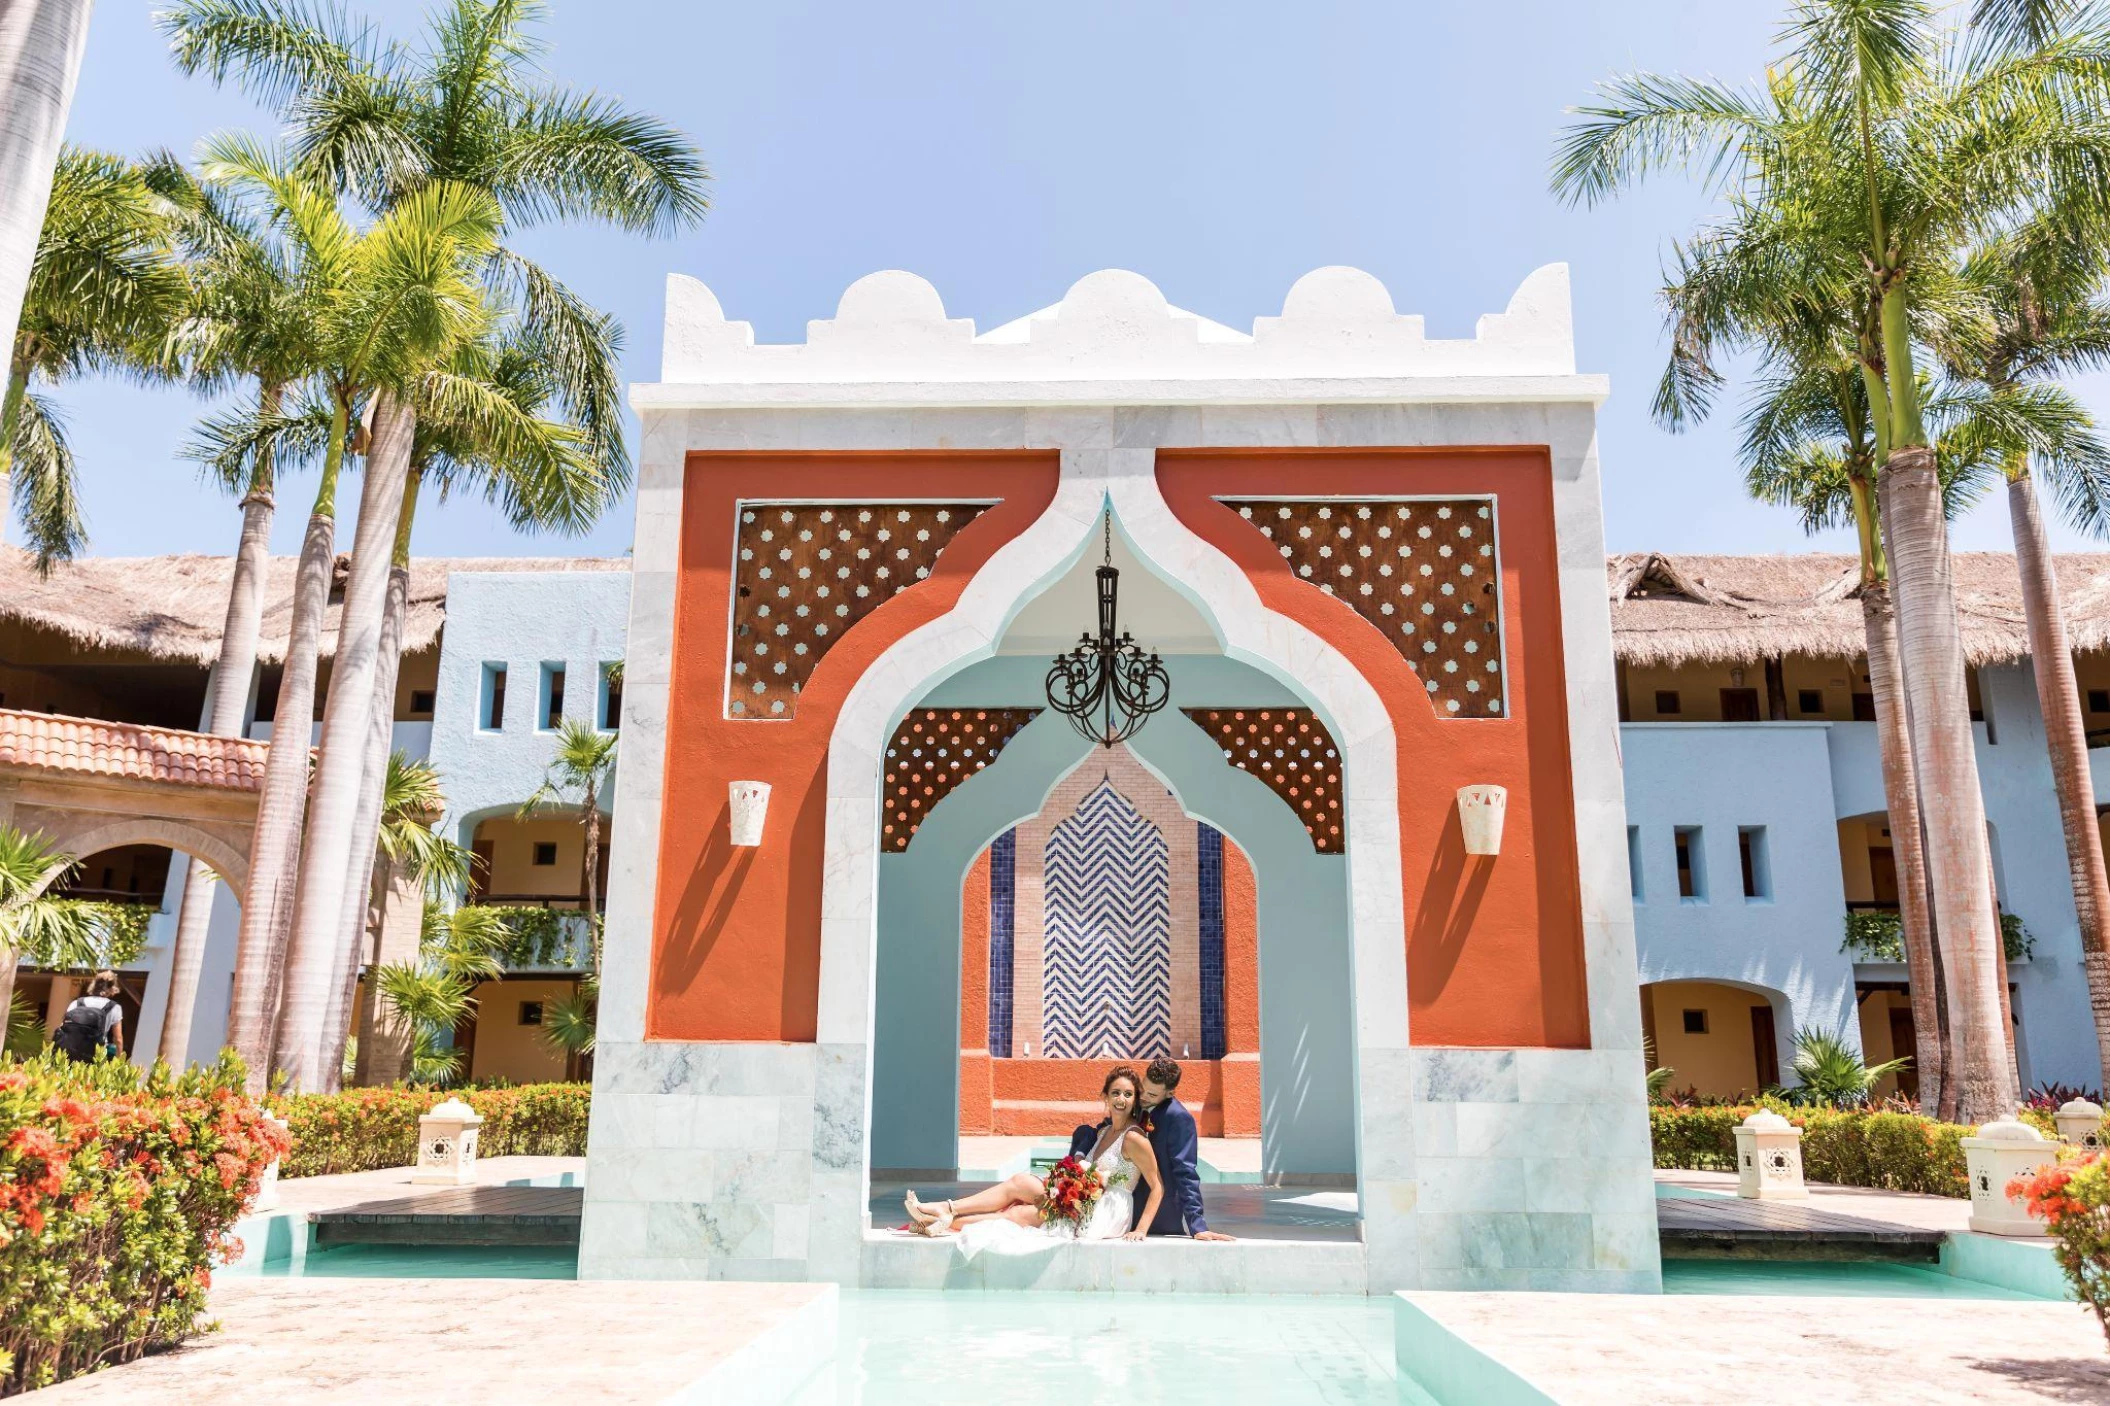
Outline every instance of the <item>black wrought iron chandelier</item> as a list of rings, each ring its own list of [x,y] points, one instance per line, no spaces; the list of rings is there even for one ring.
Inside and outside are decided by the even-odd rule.
[[[1111,509],[1104,516],[1103,562],[1097,569],[1098,635],[1081,632],[1078,647],[1054,659],[1046,679],[1046,697],[1051,708],[1064,715],[1084,738],[1108,748],[1131,737],[1169,701],[1169,676],[1157,652],[1145,653],[1127,632],[1117,631],[1119,570],[1111,564]]]

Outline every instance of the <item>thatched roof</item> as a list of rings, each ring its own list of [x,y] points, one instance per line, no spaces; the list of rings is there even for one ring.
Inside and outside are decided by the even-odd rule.
[[[1613,557],[1607,565],[1616,655],[1626,664],[1670,666],[1689,663],[1745,663],[1785,654],[1854,658],[1865,651],[1856,557],[1830,554],[1735,556],[1640,553]],[[2006,553],[1957,553],[1953,562],[1965,657],[1975,667],[2014,661],[2029,654],[2014,558]],[[2079,554],[2058,556],[2056,563],[2072,648],[2091,651],[2110,647],[2110,554]]]
[[[0,620],[17,621],[61,634],[89,648],[141,653],[162,661],[211,665],[217,656],[232,568],[232,557],[183,555],[136,558],[86,558],[54,567],[49,577],[39,577],[28,552],[0,547]],[[404,641],[406,651],[417,652],[435,644],[443,622],[446,581],[450,572],[599,572],[628,570],[623,558],[436,558],[413,560]],[[286,654],[296,557],[270,558],[260,641],[262,662],[276,663]],[[324,654],[333,652],[340,607],[332,603],[324,617]],[[341,586],[348,558],[337,558],[337,584]]]

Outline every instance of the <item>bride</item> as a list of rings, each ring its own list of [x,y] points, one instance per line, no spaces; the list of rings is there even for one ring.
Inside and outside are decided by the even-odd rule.
[[[1043,1223],[1039,1207],[1047,1188],[1042,1178],[1025,1172],[956,1201],[925,1204],[911,1188],[904,1204],[918,1233],[935,1237],[960,1232],[962,1250],[970,1257],[980,1249],[998,1247],[1023,1252],[1065,1240],[1144,1239],[1160,1207],[1165,1191],[1152,1146],[1137,1116],[1140,1079],[1126,1065],[1110,1071],[1101,1087],[1108,1121],[1098,1134],[1088,1159],[1105,1181],[1104,1191],[1081,1226],[1063,1219]],[[1146,1206],[1140,1219],[1134,1215],[1135,1188],[1139,1179],[1149,1187]]]

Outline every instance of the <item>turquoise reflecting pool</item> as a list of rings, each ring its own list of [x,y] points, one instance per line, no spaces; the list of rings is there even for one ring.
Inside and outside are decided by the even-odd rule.
[[[1774,1262],[1667,1260],[1662,1267],[1665,1294],[1742,1295],[1795,1295],[1813,1297],[1944,1298],[2042,1301],[2038,1296],[1982,1282],[1951,1276],[1931,1267],[1884,1263]]]
[[[428,1247],[351,1245],[326,1250],[312,1249],[303,1257],[268,1262],[259,1268],[229,1272],[263,1277],[356,1278],[477,1278],[576,1279],[576,1252],[575,1248],[529,1246],[507,1247]]]

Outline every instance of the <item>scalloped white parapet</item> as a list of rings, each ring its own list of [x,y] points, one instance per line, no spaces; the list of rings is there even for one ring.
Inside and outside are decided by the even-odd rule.
[[[1382,281],[1358,269],[1336,266],[1310,272],[1290,287],[1280,316],[1257,318],[1248,334],[1170,305],[1152,282],[1132,272],[1105,269],[1077,281],[1059,303],[977,335],[971,320],[949,318],[936,288],[915,274],[888,270],[860,278],[842,294],[834,318],[811,321],[803,344],[756,344],[750,323],[728,321],[716,296],[697,279],[669,275],[661,382],[673,385],[1235,380],[1243,382],[1426,377],[1567,377],[1575,374],[1567,265],[1550,263],[1525,278],[1503,312],[1482,316],[1472,339],[1428,339],[1420,316],[1398,314]]]

